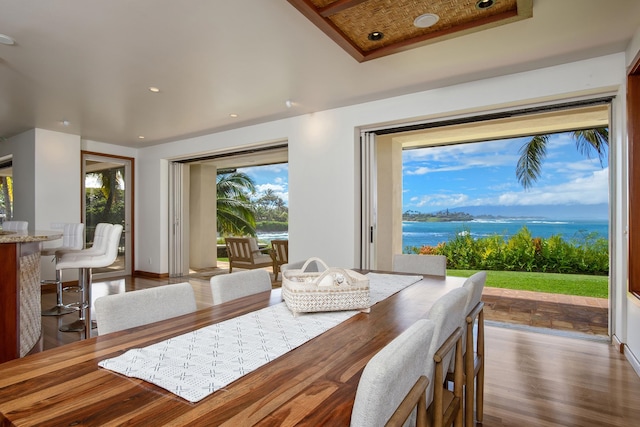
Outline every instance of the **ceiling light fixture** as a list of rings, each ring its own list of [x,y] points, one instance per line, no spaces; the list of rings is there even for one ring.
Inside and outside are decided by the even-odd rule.
[[[413,23],[415,27],[420,28],[427,28],[432,26],[436,24],[440,19],[438,15],[430,13],[425,13],[415,18]]]
[[[290,108],[294,105],[293,104],[291,100],[286,100],[285,102],[285,106],[288,108]]]
[[[62,120],[61,123],[63,126],[69,126],[70,124],[71,123],[67,120]]]
[[[370,41],[377,41],[381,40],[384,36],[385,35],[381,32],[377,31],[372,31],[374,32],[369,33],[368,38]]]
[[[13,45],[15,44],[15,40],[11,37],[7,35],[3,34],[0,34],[0,44],[9,45]]]
[[[154,93],[159,93],[160,91],[160,89],[156,87],[152,86],[148,88],[148,90]]]
[[[139,134],[138,139],[143,140],[141,139],[145,139],[146,138],[142,135],[140,135]]]
[[[228,115],[232,118],[238,118],[239,116],[239,115],[235,113],[232,113]]]
[[[495,4],[495,1],[493,0],[478,0],[476,3],[476,8],[482,10],[487,9],[491,7]]]

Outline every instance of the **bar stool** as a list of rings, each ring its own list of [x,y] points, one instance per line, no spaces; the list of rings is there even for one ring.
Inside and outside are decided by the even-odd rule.
[[[90,338],[91,334],[91,301],[92,269],[110,266],[117,259],[119,243],[123,228],[120,224],[108,224],[100,228],[100,233],[104,232],[103,237],[106,237],[97,242],[94,238],[94,244],[91,248],[83,250],[63,253],[60,257],[56,264],[56,269],[61,270],[75,268],[79,269],[79,288],[80,292],[79,311],[79,317],[76,321],[63,325],[58,329],[62,332],[78,332],[85,331],[85,338]],[[101,251],[99,246],[103,246],[104,242],[104,250]],[[96,235],[98,235],[98,228],[96,228]]]
[[[85,225],[82,223],[54,223],[50,225],[52,229],[63,229],[62,244],[59,246],[41,249],[41,256],[54,256],[53,260],[57,262],[58,254],[65,252],[73,251],[82,249],[84,245],[84,233]],[[49,309],[41,311],[42,316],[57,316],[71,313],[76,309],[63,303],[62,270],[55,269],[55,280],[47,279],[41,280],[41,284],[56,284],[56,305]]]
[[[26,221],[6,221],[2,223],[2,230],[5,231],[27,231],[28,227],[28,222]]]

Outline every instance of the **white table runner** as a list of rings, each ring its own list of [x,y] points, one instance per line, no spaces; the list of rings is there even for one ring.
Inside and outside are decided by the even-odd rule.
[[[311,313],[294,316],[284,302],[187,333],[144,348],[130,350],[120,356],[99,362],[99,366],[130,377],[138,378],[157,385],[189,401],[194,403],[265,364],[312,339],[358,313],[354,311]],[[371,306],[420,280],[423,276],[410,276],[368,273],[370,284]]]

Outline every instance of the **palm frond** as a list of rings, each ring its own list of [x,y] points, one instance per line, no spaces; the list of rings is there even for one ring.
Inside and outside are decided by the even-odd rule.
[[[572,134],[576,142],[576,147],[579,153],[589,158],[591,158],[593,152],[595,151],[602,167],[607,154],[609,134],[607,127],[599,127],[601,128],[587,129],[574,131]]]
[[[521,185],[526,189],[530,188],[539,178],[541,173],[541,167],[547,153],[547,146],[549,135],[536,135],[529,141],[522,146],[519,151],[520,155],[516,168],[516,176]]]

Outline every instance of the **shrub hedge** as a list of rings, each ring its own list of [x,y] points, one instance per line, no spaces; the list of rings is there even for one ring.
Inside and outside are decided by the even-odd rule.
[[[492,270],[561,273],[575,274],[608,275],[609,269],[609,255],[608,240],[595,233],[582,233],[569,240],[564,240],[560,235],[554,235],[548,238],[533,237],[527,227],[523,226],[516,234],[507,239],[503,236],[495,235],[475,240],[467,228],[456,234],[455,238],[447,242],[442,242],[435,246],[407,247],[404,251],[409,253],[445,255],[447,259],[447,268],[471,270]]]

